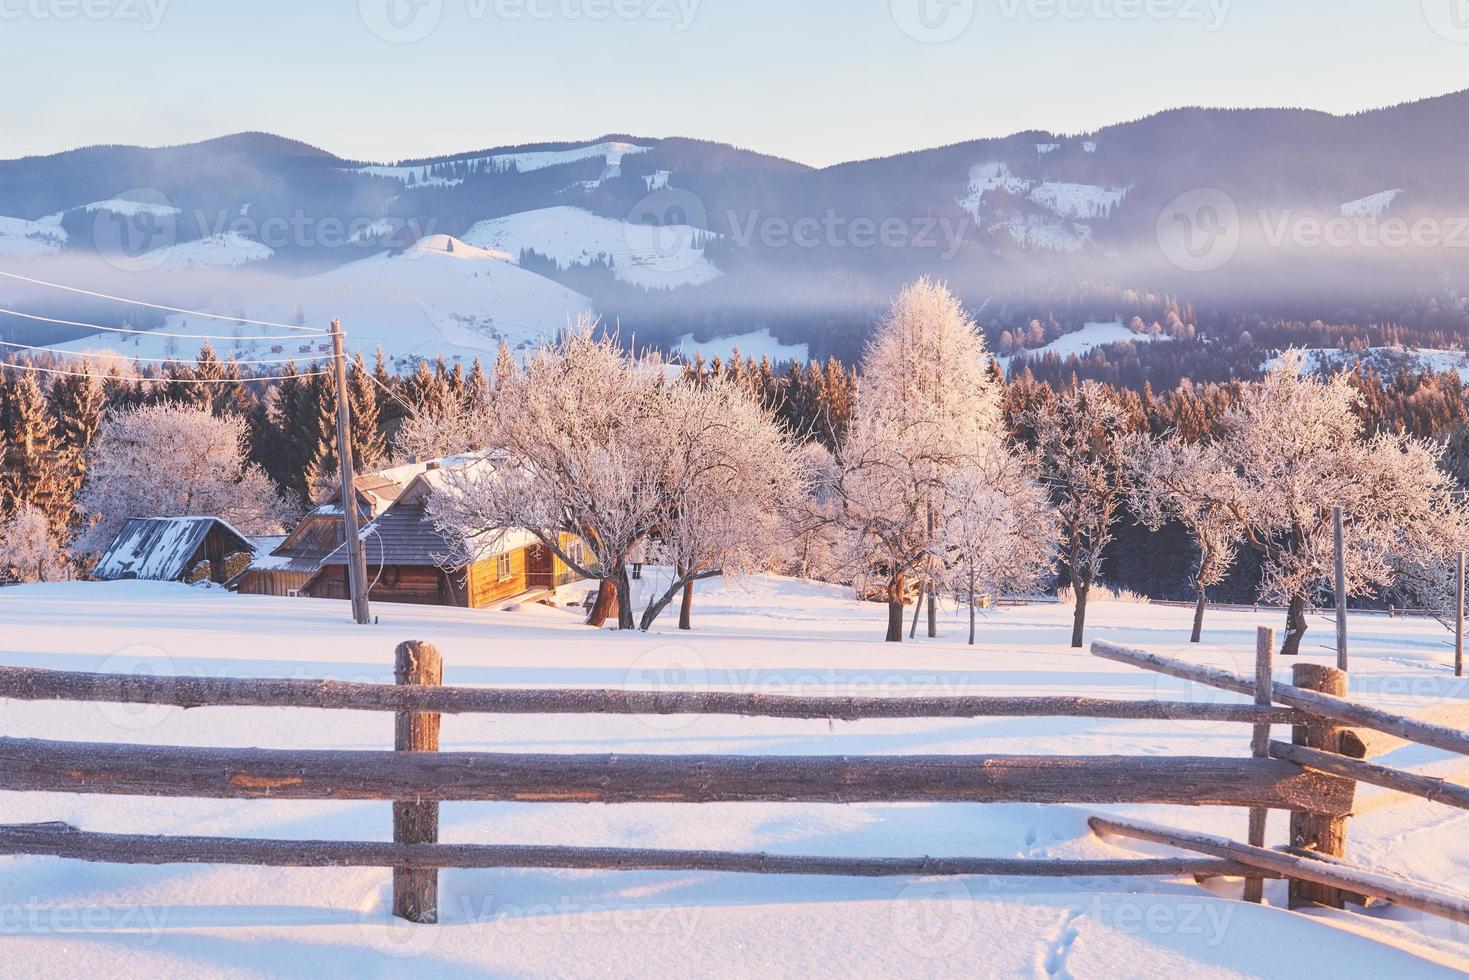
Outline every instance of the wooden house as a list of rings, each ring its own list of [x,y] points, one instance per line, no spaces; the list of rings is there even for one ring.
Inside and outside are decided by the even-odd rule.
[[[213,517],[177,517],[171,518],[133,519],[126,521],[97,564],[93,577],[105,581],[135,579],[155,581],[224,582],[230,577],[232,566],[248,560],[255,550],[255,544],[226,522]]]
[[[299,594],[325,558],[345,542],[345,521],[340,504],[326,504],[315,508],[275,547],[259,550],[251,564],[226,584],[241,594],[288,596]],[[365,524],[384,512],[414,478],[427,470],[429,463],[402,466],[357,476],[354,481],[360,523]]]
[[[464,569],[455,568],[451,556],[463,550],[460,544],[448,539],[436,529],[427,512],[427,501],[442,474],[437,464],[431,463],[383,513],[362,529],[371,601],[481,608],[529,593],[552,590],[581,578],[528,532],[510,530],[496,542],[480,549],[477,560]],[[322,560],[320,568],[301,589],[302,595],[320,598],[348,599],[346,548],[344,544]],[[584,552],[581,541],[566,535],[560,546],[575,556]]]

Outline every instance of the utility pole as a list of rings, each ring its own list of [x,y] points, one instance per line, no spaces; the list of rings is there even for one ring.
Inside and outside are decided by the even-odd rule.
[[[346,365],[340,320],[334,318],[331,325],[337,395],[337,436],[341,483],[341,505],[343,509],[348,562],[348,582],[354,618],[357,624],[366,625],[371,622],[367,586],[365,554],[360,535],[354,485],[354,473],[350,435],[350,407],[348,397]]]
[[[1344,671],[1348,670],[1347,620],[1347,601],[1346,590],[1344,512],[1342,507],[1338,506],[1333,509],[1335,557],[1336,624],[1338,669]]]
[[[1457,558],[1455,667],[1456,677],[1464,677],[1465,626],[1466,553],[1461,551]]]

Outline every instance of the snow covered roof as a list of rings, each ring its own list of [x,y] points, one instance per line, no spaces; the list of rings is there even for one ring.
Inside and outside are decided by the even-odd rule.
[[[416,464],[422,469],[389,507],[361,529],[360,536],[364,542],[368,565],[440,566],[450,562],[453,555],[475,554],[478,561],[536,543],[537,539],[526,530],[510,529],[493,541],[487,539],[469,542],[456,542],[441,533],[427,513],[427,501],[434,489],[442,484],[446,471],[462,467],[493,466],[496,461],[481,455],[462,455]],[[346,547],[344,543],[320,561],[321,567],[346,565]]]
[[[174,581],[182,578],[189,570],[189,563],[216,525],[231,538],[236,551],[255,552],[255,546],[249,539],[222,519],[210,517],[176,517],[172,518],[130,519],[125,523],[96,566],[94,576],[102,581],[129,578],[157,581]]]

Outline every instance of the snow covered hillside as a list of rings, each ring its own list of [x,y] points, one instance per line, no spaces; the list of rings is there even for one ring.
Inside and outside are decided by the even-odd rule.
[[[427,236],[402,252],[382,252],[319,275],[298,279],[271,278],[254,294],[211,311],[251,319],[289,323],[300,322],[325,329],[333,317],[341,317],[350,348],[369,356],[379,344],[395,362],[441,355],[467,363],[475,357],[493,358],[502,337],[513,347],[524,348],[560,330],[592,307],[589,299],[517,266],[507,254],[477,247],[445,235]],[[294,356],[305,362],[328,353],[331,346],[319,338],[281,340],[282,329],[171,315],[164,331],[188,335],[232,333],[237,340],[214,343],[222,355],[238,354],[242,359]],[[143,335],[113,346],[123,354],[148,357],[193,356],[203,341]],[[65,344],[66,349],[81,351],[96,348],[99,338],[92,337]]]
[[[551,150],[498,154],[454,160],[452,164],[500,171],[515,170],[522,173],[598,158],[604,159],[608,168],[618,167],[625,155],[646,152],[652,148],[619,141],[610,141],[564,150]],[[462,179],[436,176],[431,165],[415,166],[372,166],[359,168],[358,172],[402,181],[405,185],[415,187],[456,186],[463,183]]]
[[[552,259],[563,268],[604,259],[612,260],[615,277],[622,281],[649,289],[667,289],[707,282],[721,273],[704,255],[704,246],[711,233],[688,225],[654,226],[607,218],[576,207],[562,206],[515,214],[477,223],[464,236],[464,240],[474,245],[497,249],[518,257],[522,250],[530,249]]]
[[[1401,370],[1436,373],[1457,372],[1462,379],[1469,383],[1469,354],[1463,351],[1426,348],[1376,347],[1359,350],[1343,350],[1339,348],[1310,348],[1302,349],[1308,367],[1314,370],[1337,370],[1356,365],[1370,367],[1383,376],[1390,376]],[[1260,369],[1267,371],[1280,362],[1278,355],[1264,361]]]
[[[1088,222],[1104,218],[1125,200],[1129,188],[1111,188],[1079,183],[1032,180],[1016,176],[1006,162],[989,161],[971,167],[968,187],[957,203],[992,231],[1001,231],[1023,247],[1040,250],[1073,252],[1092,242],[1092,229]],[[986,209],[985,198],[997,190],[1028,200],[1046,213],[1024,213],[1012,208]],[[1036,150],[1042,155],[1056,151],[1060,144],[1042,144]]]
[[[119,866],[11,856],[0,860],[0,959],[8,976],[310,975],[314,977],[503,975],[940,976],[1441,977],[1469,968],[1469,938],[1459,929],[1398,909],[1285,912],[1283,884],[1267,883],[1267,907],[1239,903],[1239,881],[1123,880],[787,878],[675,872],[451,871],[441,874],[441,926],[404,926],[387,917],[390,871],[367,869],[274,870],[217,866]],[[352,626],[345,603],[252,597],[143,582],[0,588],[0,663],[79,670],[391,681],[393,645],[407,638],[431,640],[443,651],[449,685],[686,688],[775,693],[1089,695],[1117,698],[1238,699],[1069,650],[1069,608],[1049,604],[987,613],[977,649],[964,646],[960,615],[945,613],[942,639],[895,646],[880,643],[885,611],[832,586],[760,576],[739,585],[701,584],[691,634],[664,623],[649,635],[587,630],[570,612],[532,605],[513,612],[378,605],[379,626]],[[1244,811],[1151,806],[654,804],[614,805],[478,803],[442,806],[444,841],[732,849],[794,854],[1119,858],[1161,850],[1092,835],[1085,820],[1095,809],[1241,838]],[[444,718],[443,747],[483,751],[685,754],[1248,754],[1249,728],[1222,723],[1040,719],[891,720],[851,724],[724,717],[449,717]],[[392,744],[392,719],[358,712],[168,708],[4,702],[0,735],[151,744],[385,749]],[[388,840],[391,818],[388,803],[183,800],[0,793],[3,822],[69,821],[89,831]],[[1353,697],[1460,726],[1469,720],[1463,689],[1451,678],[1449,634],[1429,620],[1352,616]],[[1353,859],[1467,891],[1469,859],[1458,811],[1364,787],[1348,844]],[[1277,625],[1275,613],[1209,613],[1205,648],[1187,646],[1189,610],[1097,603],[1088,634],[1247,673],[1257,625]],[[1465,760],[1423,747],[1400,747],[1382,758],[1386,764],[1462,780]],[[1327,618],[1313,617],[1302,661],[1332,663]],[[1271,814],[1268,843],[1286,843],[1286,818]]]
[[[138,259],[138,264],[147,268],[182,269],[207,268],[233,268],[267,260],[275,254],[268,246],[235,232],[227,232],[147,252]]]
[[[1039,360],[1051,353],[1063,360],[1073,355],[1083,357],[1092,350],[1118,343],[1145,343],[1170,340],[1167,336],[1135,333],[1118,321],[1105,323],[1088,322],[1079,330],[1064,335],[1044,346],[1009,357],[999,357],[1000,364],[1007,369],[1015,361],[1020,358]]]
[[[57,225],[17,218],[0,216],[0,258],[29,258],[56,253],[65,247],[68,237],[67,233]]]

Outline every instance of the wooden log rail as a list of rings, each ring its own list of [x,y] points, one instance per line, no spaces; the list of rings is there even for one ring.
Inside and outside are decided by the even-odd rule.
[[[1409,741],[1469,756],[1469,732],[1411,718],[1356,703],[1343,698],[1277,682],[1273,684],[1272,699],[1310,714],[1345,725],[1360,727],[1390,734]],[[1127,664],[1240,694],[1253,694],[1254,686],[1250,681],[1227,672],[1104,642],[1093,643],[1092,653],[1099,658]]]
[[[734,756],[650,756],[233,749],[63,742],[0,738],[0,790],[208,798],[562,802],[567,803],[710,802],[1014,802],[1092,804],[1150,803],[1260,807],[1346,816],[1353,806],[1354,784],[1279,760],[1188,757],[1044,756],[899,756],[877,757]]]
[[[1175,847],[1245,864],[1295,880],[1304,880],[1324,887],[1386,899],[1405,907],[1462,923],[1469,923],[1469,895],[1449,892],[1395,875],[1360,867],[1339,858],[1320,859],[1303,852],[1284,853],[1243,844],[1212,835],[1179,830],[1143,822],[1096,816],[1090,819],[1090,825],[1098,834],[1111,834]]]
[[[1295,709],[1239,704],[1202,704],[1167,701],[1126,701],[1067,696],[1043,697],[1004,697],[982,696],[912,697],[787,696],[729,692],[608,690],[553,690],[415,686],[317,680],[141,676],[59,671],[35,668],[0,667],[0,699],[31,701],[72,701],[167,705],[189,709],[207,707],[311,708],[317,709],[454,714],[558,715],[565,714],[648,715],[714,715],[848,721],[875,719],[1011,717],[1084,717],[1124,720],[1179,720],[1237,722],[1245,724],[1295,724],[1303,719]]]
[[[389,867],[413,869],[567,869],[633,871],[699,871],[781,875],[833,875],[863,877],[984,875],[1036,877],[1215,877],[1260,874],[1246,865],[1227,860],[1187,857],[1109,860],[1075,860],[948,857],[853,858],[702,851],[578,847],[238,839],[86,833],[64,823],[0,826],[0,854],[40,856],[123,864],[223,864],[280,867]]]
[[[1295,763],[1306,768],[1405,793],[1456,808],[1469,810],[1469,788],[1434,777],[1429,777],[1302,746],[1271,742],[1270,753],[1272,757]]]

